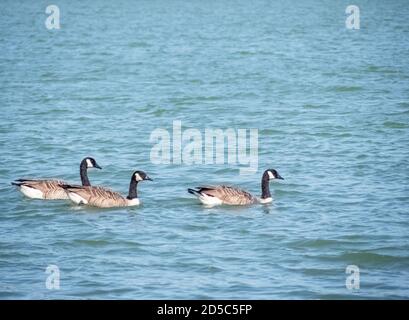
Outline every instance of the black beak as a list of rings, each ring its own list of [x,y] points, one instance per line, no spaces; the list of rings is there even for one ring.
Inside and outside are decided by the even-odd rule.
[[[276,179],[284,180],[283,176],[282,178],[278,173]]]
[[[154,180],[149,177],[147,175],[144,180],[147,180],[152,181]]]
[[[101,167],[97,164],[96,165],[95,163],[94,168],[101,169],[103,168]]]

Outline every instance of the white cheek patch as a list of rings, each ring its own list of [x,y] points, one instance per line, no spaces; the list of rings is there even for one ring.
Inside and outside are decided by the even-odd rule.
[[[88,168],[92,168],[93,167],[92,163],[90,159],[86,159],[87,166]]]
[[[135,180],[138,181],[142,181],[143,180],[139,174],[137,173],[135,173]]]
[[[275,179],[275,178],[272,172],[270,171],[268,171],[268,175],[270,179]]]

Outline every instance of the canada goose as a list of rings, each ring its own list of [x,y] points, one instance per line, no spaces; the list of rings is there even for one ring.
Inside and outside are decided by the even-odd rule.
[[[260,199],[243,190],[238,188],[224,185],[215,186],[199,187],[195,189],[188,189],[188,192],[196,196],[203,204],[211,206],[224,204],[229,205],[247,205],[255,203],[268,203],[272,202],[272,199],[269,187],[269,181],[275,179],[283,179],[275,169],[268,169],[262,174],[261,184],[262,194]]]
[[[62,187],[66,182],[59,180],[21,179],[17,179],[11,184],[17,186],[22,193],[29,198],[40,199],[54,200],[59,199],[68,199],[68,196],[65,191]],[[80,164],[80,174],[82,185],[87,186],[91,186],[88,178],[87,171],[90,168],[95,168],[102,169],[96,162],[94,158],[88,157],[82,160]]]
[[[135,171],[132,175],[129,187],[129,192],[126,198],[120,194],[104,187],[88,186],[73,186],[67,185],[63,186],[67,193],[70,200],[77,204],[81,204],[104,208],[116,207],[135,206],[140,204],[140,201],[137,196],[137,185],[140,181],[147,180],[152,180],[144,171]]]

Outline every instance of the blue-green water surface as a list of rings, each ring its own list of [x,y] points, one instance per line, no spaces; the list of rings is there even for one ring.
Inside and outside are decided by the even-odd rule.
[[[49,30],[45,27],[47,1],[5,1],[0,4],[0,299],[213,299],[324,299],[409,298],[409,4],[405,1],[355,1],[360,9],[360,30],[348,30],[345,25],[347,1],[67,1],[59,0],[61,29]],[[170,131],[174,120],[182,120],[183,129],[194,128],[204,133],[205,128],[259,129],[259,171],[253,175],[239,175],[239,165],[153,164],[150,157],[152,131],[159,127]],[[81,158],[91,154],[104,169],[90,172],[90,181],[126,194],[131,173],[137,169],[145,170],[155,181],[140,184],[141,207],[100,210],[74,206],[64,201],[43,201],[26,199],[9,184],[18,177],[56,177],[78,183],[78,166]],[[258,195],[263,169],[275,167],[286,180],[271,184],[274,202],[268,206],[203,208],[185,189],[201,184],[228,183],[240,186]],[[60,268],[60,289],[50,291],[46,286],[46,267],[53,264]],[[347,265],[360,267],[360,289],[346,289]]]

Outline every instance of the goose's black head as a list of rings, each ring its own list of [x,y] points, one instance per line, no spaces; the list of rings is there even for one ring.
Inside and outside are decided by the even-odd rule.
[[[147,180],[152,181],[152,180],[145,172],[137,170],[137,171],[134,172],[132,176],[133,179],[138,182],[140,181]]]
[[[284,178],[280,176],[280,174],[276,171],[278,170],[273,169],[269,169],[265,171],[264,174],[268,179],[269,180],[279,179],[284,180]]]
[[[88,158],[84,158],[82,162],[83,163],[85,164],[87,168],[95,168],[102,169],[97,163],[95,159],[91,157],[86,157]]]

